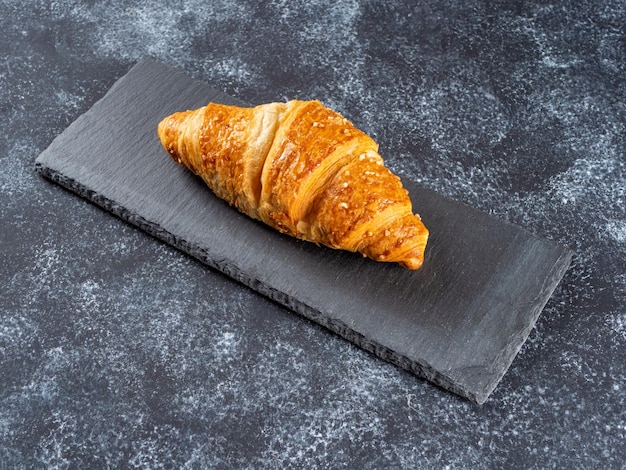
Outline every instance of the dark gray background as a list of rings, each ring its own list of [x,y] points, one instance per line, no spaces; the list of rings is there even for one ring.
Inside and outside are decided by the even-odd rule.
[[[0,241],[0,465],[8,467],[274,467],[278,466],[463,468],[480,466],[623,468],[626,457],[626,153],[626,6],[621,2],[532,3],[520,2],[414,2],[392,7],[363,2],[275,2],[259,8],[255,2],[19,2],[0,0]],[[378,140],[389,166],[406,178],[575,249],[574,262],[509,371],[486,405],[472,404],[377,359],[37,176],[32,169],[36,156],[138,60],[150,55],[247,102],[318,98],[347,115]]]

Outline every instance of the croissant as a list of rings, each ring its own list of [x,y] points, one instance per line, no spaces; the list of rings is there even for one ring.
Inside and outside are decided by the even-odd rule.
[[[399,178],[385,166],[374,140],[356,127],[340,114],[315,101],[295,101],[271,103],[248,108],[211,103],[199,109],[173,113],[158,124],[158,134],[162,144],[172,158],[202,178],[215,194],[247,215],[263,222],[283,233],[333,248],[357,252],[376,261],[395,262],[411,270],[419,269],[423,262],[428,233],[419,216],[413,214],[411,201]]]

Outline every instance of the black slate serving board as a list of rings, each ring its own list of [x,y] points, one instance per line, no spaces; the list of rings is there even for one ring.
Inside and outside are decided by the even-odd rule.
[[[211,101],[242,105],[238,100],[148,58],[137,64],[93,107],[69,126],[36,160],[36,171],[109,211],[291,309],[320,324],[379,357],[481,404],[498,384],[531,331],[539,315],[572,260],[570,250],[486,214],[443,197],[409,181],[403,181],[431,234],[423,268],[414,273],[395,265],[374,262],[351,253],[336,251],[287,237],[243,215],[215,197],[199,178],[172,162],[160,145],[156,132],[157,122],[172,112],[202,106]]]

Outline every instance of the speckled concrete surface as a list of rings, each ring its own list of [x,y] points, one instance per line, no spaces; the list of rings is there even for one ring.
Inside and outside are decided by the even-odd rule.
[[[620,1],[562,3],[480,2],[413,3],[393,7],[364,2],[223,2],[22,2],[0,0],[0,261],[0,466],[8,468],[334,467],[387,468],[625,468],[626,419],[626,6]],[[485,406],[473,405],[376,359],[35,175],[33,160],[66,126],[87,109],[140,58],[153,56],[248,102],[316,97],[341,111],[378,140],[388,164],[405,177],[576,249],[575,261],[506,376]]]

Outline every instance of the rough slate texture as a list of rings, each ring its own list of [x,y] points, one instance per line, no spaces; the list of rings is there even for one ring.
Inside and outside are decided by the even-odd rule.
[[[626,368],[626,239],[625,188],[626,109],[624,33],[626,14],[623,2],[482,3],[478,2],[410,3],[392,8],[361,2],[274,3],[263,8],[243,2],[181,2],[183,11],[161,2],[0,2],[0,150],[0,375],[0,460],[6,467],[167,467],[200,466],[276,467],[281,465],[438,468],[513,467],[523,461],[529,468],[622,468],[626,457]],[[476,406],[380,360],[295,315],[37,176],[33,171],[35,157],[137,61],[149,54],[250,103],[292,97],[319,98],[350,115],[381,142],[391,166],[408,179],[573,248],[578,255],[507,374],[485,405]]]
[[[480,212],[412,184],[404,183],[431,232],[424,268],[414,273],[393,264],[374,263],[357,255],[330,250],[284,236],[240,214],[218,200],[199,179],[172,162],[160,144],[154,129],[163,117],[178,110],[193,109],[210,101],[236,103],[235,99],[147,58],[117,82],[106,96],[68,128],[35,161],[40,173],[182,250],[381,357],[472,400],[483,403],[505,373],[571,261],[570,251]]]

